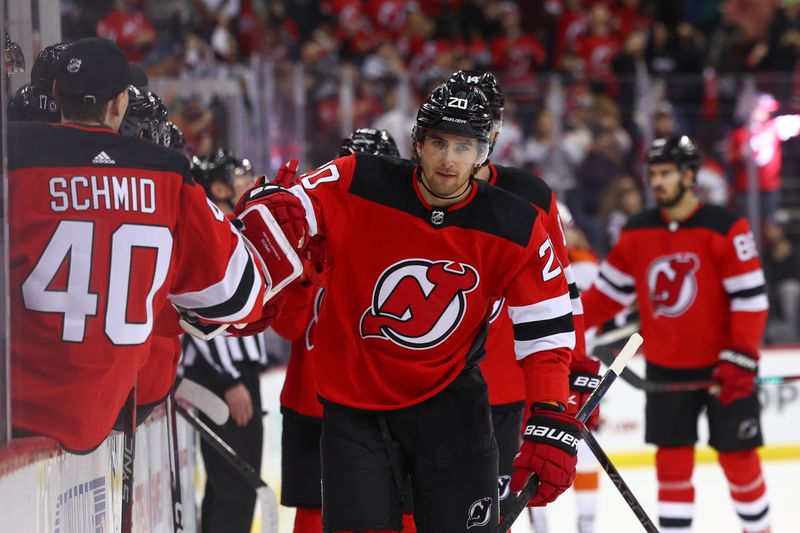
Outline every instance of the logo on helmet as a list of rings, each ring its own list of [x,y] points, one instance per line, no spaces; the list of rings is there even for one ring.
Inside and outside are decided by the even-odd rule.
[[[466,295],[479,285],[479,275],[471,265],[449,261],[431,261],[423,259],[408,259],[394,264],[382,273],[374,288],[371,306],[364,311],[360,323],[361,338],[382,338],[409,349],[427,349],[438,345],[445,341],[460,324],[466,312],[467,306]]]
[[[491,514],[493,501],[492,497],[484,497],[472,503],[468,511],[467,529],[474,527],[481,527],[486,525],[491,518]]]
[[[67,67],[67,71],[70,73],[76,73],[80,70],[82,62],[82,60],[78,58],[71,58],[69,63]]]
[[[648,269],[647,278],[654,314],[670,317],[677,317],[684,313],[693,303],[697,294],[697,283],[695,274],[700,265],[700,259],[693,253],[678,253],[672,255],[661,257],[652,262]]]

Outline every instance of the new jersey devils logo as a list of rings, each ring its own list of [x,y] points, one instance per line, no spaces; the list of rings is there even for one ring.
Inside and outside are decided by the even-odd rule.
[[[700,265],[700,259],[693,253],[678,253],[673,255],[661,257],[652,262],[648,270],[647,280],[650,291],[654,314],[674,317],[681,315],[693,304],[697,293],[697,283],[695,274]]]
[[[481,527],[486,525],[490,521],[493,502],[492,497],[484,497],[472,503],[468,511],[467,529],[474,527]]]
[[[476,270],[467,264],[448,261],[432,261],[421,259],[410,259],[394,264],[382,273],[375,286],[371,305],[362,315],[360,330],[362,338],[376,337],[383,338],[410,349],[424,349],[436,346],[445,340],[459,325],[466,311],[466,294],[478,286],[479,276]]]

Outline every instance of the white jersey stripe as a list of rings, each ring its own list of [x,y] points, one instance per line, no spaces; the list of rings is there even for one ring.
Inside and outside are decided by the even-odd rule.
[[[731,311],[756,312],[764,311],[769,309],[768,297],[764,294],[760,294],[755,296],[746,298],[732,298],[730,304]]]
[[[598,277],[595,281],[595,287],[604,294],[621,305],[626,306],[632,304],[636,298],[636,293],[625,293],[618,290],[604,279],[602,277]]]
[[[559,348],[563,348],[574,349],[576,342],[576,335],[574,331],[561,333],[539,338],[534,340],[514,341],[515,352],[517,360],[521,360],[531,355],[539,352],[553,350]]]
[[[740,291],[751,289],[763,286],[766,282],[763,270],[759,269],[747,273],[722,279],[723,280],[723,284],[727,293],[734,293]]]
[[[299,198],[304,208],[306,217],[309,227],[310,238],[314,236],[318,233],[318,226],[316,216],[312,202],[302,186],[298,184],[290,188],[289,191],[298,198]]]
[[[192,310],[207,308],[222,304],[230,300],[239,290],[244,271],[249,266],[257,271],[258,263],[244,244],[244,240],[231,225],[231,231],[237,234],[237,243],[229,261],[223,278],[218,282],[202,290],[178,294],[170,294],[169,298],[177,305]],[[227,315],[210,317],[215,321],[224,322],[234,322],[247,316],[253,308],[257,295],[263,284],[262,276],[256,273],[246,301],[243,306],[238,309],[232,309]]]
[[[606,261],[602,261],[599,268],[600,274],[607,278],[612,283],[620,287],[633,287],[635,283],[635,278],[621,271]]]
[[[564,293],[563,295],[526,306],[516,307],[512,306],[508,306],[508,311],[513,323],[518,324],[547,320],[563,316],[572,312],[572,307],[568,293]]]

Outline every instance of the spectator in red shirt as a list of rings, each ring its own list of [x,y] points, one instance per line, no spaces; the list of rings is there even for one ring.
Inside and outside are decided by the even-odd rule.
[[[736,192],[738,208],[742,213],[746,212],[748,183],[748,160],[752,160],[758,176],[758,184],[760,195],[760,213],[762,218],[770,216],[780,207],[781,171],[782,159],[782,142],[800,134],[800,115],[783,115],[772,118],[772,114],[778,110],[778,102],[769,94],[765,93],[760,95],[747,123],[732,132],[730,147],[730,162],[734,169],[735,175],[734,188]]]
[[[589,32],[577,40],[577,55],[583,60],[583,73],[586,79],[602,81],[612,85],[614,80],[610,64],[620,50],[620,43],[613,30],[612,24],[613,20],[609,9],[605,4],[597,3],[592,8],[589,15]]]
[[[555,44],[553,55],[553,66],[557,68],[562,68],[562,59],[565,54],[572,54],[576,48],[576,44],[579,37],[584,34],[587,28],[587,15],[583,5],[583,0],[566,0],[564,10],[560,17],[556,31]]]
[[[142,62],[155,43],[156,37],[154,26],[141,10],[139,0],[115,0],[114,7],[98,22],[97,29],[98,36],[107,38],[119,46],[131,62],[138,63]]]
[[[499,18],[502,28],[501,34],[491,42],[492,62],[492,68],[499,76],[507,94],[519,94],[517,101],[535,93],[532,89],[535,83],[535,71],[545,65],[547,56],[545,48],[535,37],[525,34],[521,27],[518,6],[513,2],[503,2],[498,6]]]

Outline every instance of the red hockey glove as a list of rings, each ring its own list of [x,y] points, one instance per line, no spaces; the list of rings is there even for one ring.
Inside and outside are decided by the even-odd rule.
[[[280,227],[289,242],[297,252],[304,250],[307,244],[309,231],[304,208],[300,200],[283,187],[269,183],[255,185],[241,197],[234,208],[234,212],[240,220],[244,211],[253,206],[260,204],[266,206]]]
[[[592,359],[573,359],[570,365],[570,395],[567,403],[566,414],[573,417],[576,417],[580,409],[585,403],[591,394],[597,387],[600,381],[599,371],[600,367],[600,362]],[[599,416],[599,404],[590,416],[585,425],[591,430],[596,426]]]
[[[289,188],[294,184],[296,177],[298,165],[298,160],[291,160],[284,163],[271,181],[271,183],[285,188]]]
[[[553,501],[562,493],[571,486],[576,476],[577,448],[580,437],[580,424],[575,418],[559,412],[556,407],[543,404],[535,404],[523,432],[523,442],[513,464],[514,472],[510,482],[510,489],[516,492],[521,490],[529,477],[534,473],[539,477],[540,485],[535,495],[529,502],[528,506],[542,506]]]
[[[712,379],[718,383],[721,388],[717,398],[724,405],[728,405],[734,401],[748,397],[755,392],[755,381],[758,371],[758,360],[744,353],[731,350],[723,350],[720,355],[718,363],[712,373]]]
[[[237,337],[245,337],[255,335],[264,331],[278,318],[285,304],[286,300],[284,293],[278,293],[265,304],[263,308],[262,317],[257,321],[246,324],[241,327],[237,325],[233,327],[229,327],[227,331],[229,335]]]

